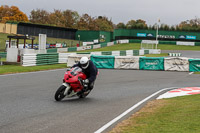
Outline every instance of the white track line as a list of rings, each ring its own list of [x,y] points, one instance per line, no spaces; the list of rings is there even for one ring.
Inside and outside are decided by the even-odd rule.
[[[177,88],[179,87],[172,87],[170,88],[165,88],[156,92],[144,99],[133,106],[124,112],[123,113],[112,120],[96,131],[93,133],[101,133],[102,132],[116,122],[126,115],[130,112],[132,111],[139,106],[151,98],[160,93],[163,91],[172,89]]]
[[[26,74],[37,73],[48,72],[61,70],[66,68],[62,68],[60,69],[46,70],[38,71],[30,72],[16,73],[12,74],[8,74],[0,75],[0,77],[7,76],[20,75]]]

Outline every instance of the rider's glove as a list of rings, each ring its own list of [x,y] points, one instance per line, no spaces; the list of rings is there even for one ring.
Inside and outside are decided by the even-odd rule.
[[[82,81],[86,84],[90,83],[89,82],[89,81],[90,80],[86,79]]]

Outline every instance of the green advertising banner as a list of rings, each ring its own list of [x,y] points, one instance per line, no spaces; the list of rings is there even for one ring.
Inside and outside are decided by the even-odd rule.
[[[189,71],[194,72],[199,72],[200,70],[200,59],[189,59]]]
[[[115,59],[115,57],[113,56],[106,56],[92,55],[90,59],[92,59],[90,60],[94,62],[93,63],[98,67],[96,68],[101,68],[114,69]]]
[[[139,62],[139,66],[140,70],[164,70],[164,58],[162,57],[140,57]]]

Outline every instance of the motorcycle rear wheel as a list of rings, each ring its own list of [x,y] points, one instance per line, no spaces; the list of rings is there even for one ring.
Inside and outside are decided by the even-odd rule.
[[[61,85],[56,92],[54,97],[56,101],[60,101],[65,97],[64,92],[65,92],[66,86],[62,85]]]

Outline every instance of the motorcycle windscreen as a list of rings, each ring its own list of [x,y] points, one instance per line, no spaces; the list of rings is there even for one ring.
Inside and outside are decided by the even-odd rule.
[[[75,76],[79,73],[83,71],[82,70],[80,67],[75,67],[71,72],[72,75]]]

